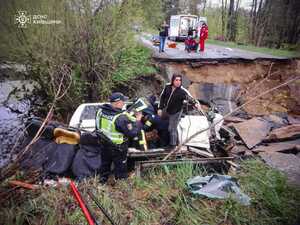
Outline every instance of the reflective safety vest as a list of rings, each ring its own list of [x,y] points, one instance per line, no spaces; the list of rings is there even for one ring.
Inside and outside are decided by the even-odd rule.
[[[96,125],[98,130],[99,129],[115,144],[119,145],[125,142],[124,134],[116,130],[115,122],[118,117],[122,115],[126,115],[128,119],[132,122],[136,122],[136,118],[132,116],[128,113],[126,112],[120,113],[116,115],[108,115],[103,113],[101,109],[97,112],[96,121]]]

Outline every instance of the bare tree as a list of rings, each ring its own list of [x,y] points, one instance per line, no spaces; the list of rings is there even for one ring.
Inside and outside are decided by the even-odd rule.
[[[202,0],[203,7],[202,12],[203,15],[205,15],[206,6],[207,0]]]
[[[222,6],[221,11],[222,17],[221,21],[222,19],[222,37],[226,36],[225,35],[225,21],[227,6],[227,0],[222,0]]]
[[[237,18],[235,10],[235,0],[230,0],[228,11],[228,15],[227,30],[227,40],[231,41],[235,41],[236,37],[236,31],[237,23],[236,18]],[[240,1],[237,1],[236,8],[238,8],[238,2]]]

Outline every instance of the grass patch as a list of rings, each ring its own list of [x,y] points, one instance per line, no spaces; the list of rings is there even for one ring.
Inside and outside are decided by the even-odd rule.
[[[298,51],[291,51],[287,50],[277,49],[262,47],[258,47],[251,45],[240,45],[236,43],[232,42],[225,42],[216,40],[208,39],[207,42],[209,44],[213,44],[228,47],[241,49],[251,51],[256,52],[273,55],[273,56],[286,57],[300,57],[300,52]]]
[[[156,224],[189,225],[209,224],[246,225],[276,225],[287,224],[294,225],[299,217],[298,210],[300,206],[300,190],[287,185],[285,177],[279,172],[270,168],[258,160],[251,160],[241,163],[241,171],[234,176],[238,178],[242,191],[250,196],[252,200],[250,206],[242,206],[232,198],[224,200],[212,200],[192,195],[187,189],[185,182],[188,178],[197,175],[205,176],[208,172],[200,168],[196,168],[188,164],[184,165],[168,167],[168,174],[163,167],[147,171],[142,178],[134,177],[126,181],[122,181],[113,186],[109,185],[99,185],[97,178],[87,180],[79,185],[82,194],[88,201],[100,224],[110,224],[93,202],[87,196],[87,190],[91,190],[105,208],[119,224],[144,225]],[[36,194],[27,195],[20,201],[11,201],[1,207],[0,216],[0,224],[86,224],[84,216],[69,191],[66,187],[39,190]]]

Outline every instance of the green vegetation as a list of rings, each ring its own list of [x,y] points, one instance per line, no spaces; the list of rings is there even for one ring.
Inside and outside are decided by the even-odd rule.
[[[285,57],[300,57],[300,52],[296,51],[291,51],[287,50],[270,48],[262,47],[257,47],[252,45],[233,43],[235,42],[227,42],[210,39],[209,40],[208,38],[207,43],[212,44],[219,45],[227,47],[237,48],[241,49],[246,50],[263,53],[272,55],[276,56]]]
[[[149,74],[155,71],[148,60],[150,55],[149,51],[141,46],[137,46],[135,37],[137,28],[146,25],[154,28],[162,16],[160,2],[153,0],[148,1],[140,0],[116,1],[112,0],[96,2],[85,0],[65,0],[61,1],[57,0],[51,1],[44,0],[38,1],[34,0],[16,1],[4,0],[0,12],[4,19],[0,24],[0,29],[6,34],[0,36],[0,59],[21,63],[27,66],[28,74],[25,79],[37,81],[49,103],[55,98],[60,101],[56,102],[56,114],[62,114],[64,118],[70,117],[65,113],[72,112],[81,102],[92,102],[106,100],[111,93],[114,87],[122,82],[130,83],[131,79],[141,75]],[[25,11],[27,16],[39,15],[45,15],[48,20],[60,20],[60,24],[41,24],[27,23],[27,28],[19,28],[13,19],[19,10]],[[61,90],[61,97],[56,96],[57,90]],[[150,14],[156,15],[154,20]]]
[[[121,59],[120,60],[117,69],[113,75],[113,81],[116,82],[120,82],[127,81],[141,74],[149,74],[154,73],[157,71],[156,70],[153,66],[149,65],[149,63],[151,55],[151,50],[145,47],[141,46],[136,46],[138,47],[127,49],[123,50],[125,51],[119,53],[117,58]]]
[[[79,184],[79,189],[88,201],[100,224],[109,224],[101,212],[87,196],[87,190],[91,190],[116,221],[122,224],[143,225],[158,224],[199,225],[203,224],[266,225],[293,225],[299,218],[298,210],[300,206],[300,190],[287,185],[285,177],[280,173],[268,167],[260,161],[254,160],[241,162],[241,170],[234,176],[238,178],[242,190],[252,198],[251,206],[242,206],[233,199],[221,200],[211,200],[192,195],[187,189],[185,182],[188,178],[197,175],[207,175],[206,171],[201,168],[195,168],[190,165],[185,165],[169,167],[169,174],[165,173],[163,169],[156,168],[148,171],[143,178],[134,177],[125,181],[121,181],[113,185],[100,186],[96,177]],[[85,220],[77,204],[66,187],[57,188],[45,188],[34,193],[26,190],[19,198],[17,202],[15,198],[1,206],[0,224],[86,224]]]

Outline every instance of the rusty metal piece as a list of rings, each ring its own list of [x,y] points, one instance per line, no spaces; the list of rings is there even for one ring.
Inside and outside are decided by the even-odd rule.
[[[15,186],[21,187],[32,190],[36,190],[36,189],[40,188],[39,185],[32,184],[22,181],[14,180],[12,180],[8,182],[10,185]]]

